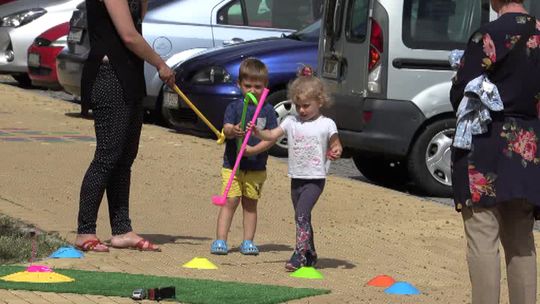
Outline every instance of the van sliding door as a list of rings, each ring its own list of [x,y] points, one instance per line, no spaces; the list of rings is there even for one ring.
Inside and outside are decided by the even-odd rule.
[[[333,106],[324,113],[335,120],[340,129],[359,131],[363,127],[362,115],[364,100],[367,95],[367,90],[371,24],[370,15],[374,0],[327,0],[323,13],[324,19],[319,46],[319,74],[328,86],[334,100]]]

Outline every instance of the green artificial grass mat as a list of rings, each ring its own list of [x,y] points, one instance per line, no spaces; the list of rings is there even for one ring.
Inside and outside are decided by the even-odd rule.
[[[0,281],[0,289],[12,289],[49,292],[85,294],[111,296],[130,297],[133,290],[139,288],[145,289],[158,287],[175,286],[176,290],[176,300],[185,303],[241,303],[261,304],[280,303],[295,299],[330,293],[330,290],[305,288],[295,288],[283,286],[217,281],[209,280],[134,274],[61,269],[53,269],[58,273],[73,278],[75,282],[63,283],[25,283]],[[0,277],[25,270],[25,267],[1,265],[0,270]]]

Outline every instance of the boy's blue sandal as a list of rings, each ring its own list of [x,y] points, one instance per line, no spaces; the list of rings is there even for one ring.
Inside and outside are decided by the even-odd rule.
[[[216,240],[212,243],[211,248],[211,254],[220,255],[227,255],[228,253],[228,247],[226,241],[222,240]]]
[[[244,255],[257,255],[259,254],[259,250],[251,240],[245,240],[241,243],[240,248],[240,252]]]

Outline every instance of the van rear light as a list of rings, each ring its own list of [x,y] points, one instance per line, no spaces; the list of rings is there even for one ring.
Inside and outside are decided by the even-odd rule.
[[[372,18],[372,23],[370,41],[369,57],[368,70],[368,91],[372,93],[381,93],[381,85],[380,85],[382,69],[380,64],[383,51],[384,42],[382,29],[378,23]]]
[[[375,66],[379,63],[381,57],[379,52],[372,47],[370,47],[369,55],[370,55],[369,65],[368,67],[369,71],[372,71]]]
[[[379,24],[374,20],[372,20],[371,34],[370,38],[369,63],[369,71],[372,71],[376,65],[380,62],[381,56],[382,51],[383,53],[383,47],[384,43],[383,39],[382,30]]]
[[[370,72],[368,76],[368,91],[372,93],[380,93],[381,91],[380,81],[381,79],[382,66],[381,65],[377,65],[375,69]]]
[[[366,124],[370,122],[372,118],[373,113],[371,112],[373,111],[363,111],[363,123]]]

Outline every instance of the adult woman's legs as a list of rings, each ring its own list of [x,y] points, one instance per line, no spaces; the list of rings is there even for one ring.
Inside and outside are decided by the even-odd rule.
[[[532,304],[536,303],[537,278],[537,271],[536,252],[533,232],[534,220],[533,212],[534,207],[525,200],[516,200],[502,204],[499,208],[501,216],[501,229],[500,236],[502,245],[504,249],[507,272],[510,304]]]
[[[85,175],[81,188],[78,221],[78,236],[75,244],[81,243],[90,238],[95,238],[97,217],[100,204],[105,190],[109,186],[110,179],[124,152],[128,137],[132,113],[124,98],[120,85],[112,66],[104,63],[100,68],[92,93],[92,101],[97,145],[94,157]],[[129,219],[118,219],[125,224]],[[126,183],[129,190],[129,178]],[[120,213],[116,216],[126,216]]]
[[[130,112],[130,118],[126,142],[123,149],[122,154],[117,164],[112,173],[106,188],[109,207],[110,222],[113,236],[127,233],[132,231],[131,222],[129,215],[129,200],[131,172],[131,167],[137,155],[143,119],[143,112],[141,104],[127,107],[126,111]]]
[[[496,207],[490,208],[480,208],[464,207],[462,210],[462,215],[464,222],[465,234],[467,241],[467,259],[472,289],[472,304],[499,304],[501,275],[500,274],[499,229],[499,213]]]
[[[536,303],[536,257],[534,239],[532,231],[534,223],[533,206],[523,200],[501,203],[497,207],[487,208],[477,208],[465,207],[462,211],[467,241],[467,258],[472,288],[472,304],[498,304],[500,295],[500,265],[499,238],[504,248],[507,270],[509,295],[511,304],[528,304]]]

